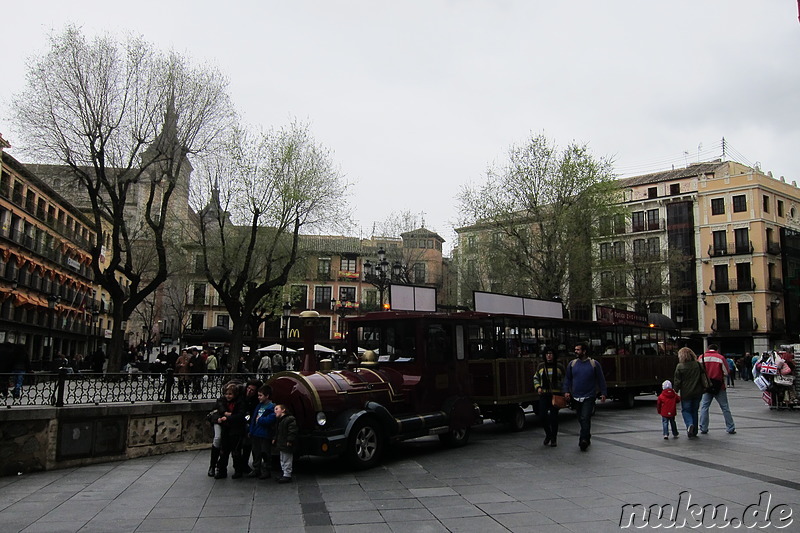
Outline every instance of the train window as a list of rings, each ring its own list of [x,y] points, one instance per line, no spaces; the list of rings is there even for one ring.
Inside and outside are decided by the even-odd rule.
[[[426,349],[427,359],[430,362],[440,362],[451,361],[453,357],[452,328],[451,324],[430,324],[427,329],[426,336],[427,351]]]
[[[410,362],[414,361],[416,354],[415,331],[415,323],[406,321],[399,321],[386,327],[384,331],[384,337],[382,340],[381,355],[388,355],[391,362]]]
[[[465,356],[464,328],[463,325],[456,325],[456,358],[459,360],[464,360]]]
[[[491,350],[489,344],[489,336],[486,329],[482,326],[476,325],[469,325],[467,329],[467,354],[469,359],[486,359],[491,358]]]

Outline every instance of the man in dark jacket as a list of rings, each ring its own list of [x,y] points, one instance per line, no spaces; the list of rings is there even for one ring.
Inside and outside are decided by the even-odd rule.
[[[607,393],[606,383],[600,363],[589,357],[588,345],[584,342],[575,346],[576,359],[570,362],[567,368],[563,388],[566,399],[576,401],[580,427],[579,448],[585,452],[591,443],[591,418],[594,412],[596,398],[599,394],[601,402],[605,402]]]

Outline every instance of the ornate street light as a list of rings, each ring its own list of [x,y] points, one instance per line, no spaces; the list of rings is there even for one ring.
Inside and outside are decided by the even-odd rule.
[[[386,259],[386,253],[383,247],[380,247],[377,253],[378,259],[377,264],[374,265],[368,260],[364,262],[365,281],[376,287],[379,292],[379,305],[382,310],[386,308],[384,304],[384,291],[392,284],[392,280],[399,277],[402,267],[398,260],[392,265],[391,272],[389,270],[389,263]]]
[[[50,361],[53,361],[54,357],[54,346],[53,331],[55,320],[56,309],[60,301],[61,297],[58,295],[51,295],[47,297],[48,302],[48,306],[51,310],[51,317],[49,331],[50,355]]]

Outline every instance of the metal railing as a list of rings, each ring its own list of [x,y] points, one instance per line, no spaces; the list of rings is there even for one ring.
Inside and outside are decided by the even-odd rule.
[[[236,378],[243,382],[254,376],[237,374],[175,374],[170,370],[162,374],[145,372],[107,373],[102,374],[81,372],[75,373],[63,368],[56,372],[30,372],[23,375],[22,387],[15,388],[16,374],[0,374],[0,402],[10,408],[14,406],[49,406],[62,407],[66,405],[94,405],[114,403],[163,402],[203,400],[214,400],[220,396],[222,385]]]

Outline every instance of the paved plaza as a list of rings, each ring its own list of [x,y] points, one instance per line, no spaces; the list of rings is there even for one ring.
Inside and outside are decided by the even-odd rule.
[[[774,411],[766,407],[752,382],[740,383],[729,395],[738,433],[727,435],[718,406],[712,404],[710,432],[693,441],[686,438],[663,440],[654,397],[641,397],[632,411],[610,402],[598,407],[593,423],[593,445],[583,454],[577,447],[577,421],[573,412],[563,414],[558,448],[542,447],[543,433],[532,413],[524,432],[512,433],[500,425],[488,423],[474,431],[468,447],[445,450],[434,437],[398,444],[380,468],[354,473],[338,462],[307,458],[297,461],[295,482],[281,485],[269,480],[207,478],[209,452],[188,452],[0,479],[0,529],[4,532],[160,532],[164,531],[397,532],[594,532],[619,531],[625,504],[642,504],[639,508],[627,507],[628,517],[647,506],[673,507],[675,523],[689,516],[685,530],[700,515],[706,527],[717,519],[697,511],[713,506],[724,511],[732,529],[745,529],[747,525],[767,525],[761,531],[800,531],[800,462],[796,458],[800,411]],[[632,520],[631,528],[651,529],[654,517],[646,524]]]

